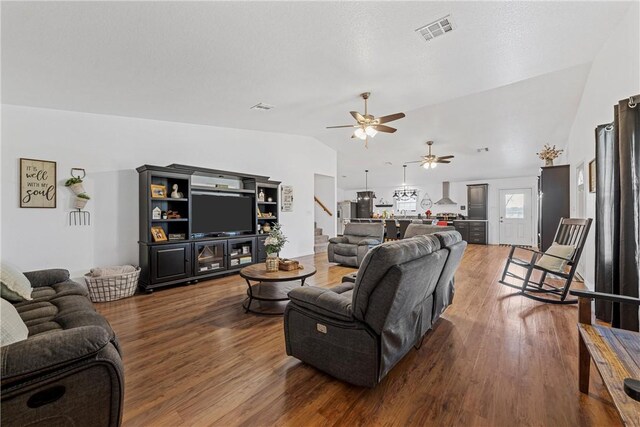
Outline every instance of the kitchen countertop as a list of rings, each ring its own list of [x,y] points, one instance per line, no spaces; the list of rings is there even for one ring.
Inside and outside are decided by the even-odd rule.
[[[458,221],[465,222],[488,222],[488,220],[482,220],[464,219],[465,220],[459,219],[455,219],[457,220],[453,220],[454,222]]]

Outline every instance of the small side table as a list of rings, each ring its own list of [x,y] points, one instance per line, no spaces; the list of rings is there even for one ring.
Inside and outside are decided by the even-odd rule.
[[[267,272],[266,267],[264,263],[258,263],[243,268],[240,272],[240,276],[246,280],[248,288],[247,291],[247,298],[243,303],[243,307],[247,313],[274,315],[282,315],[285,311],[258,310],[250,308],[254,300],[274,303],[288,301],[288,292],[293,289],[300,286],[304,286],[305,280],[316,273],[316,268],[311,265],[301,263],[302,269],[287,271],[280,270],[275,272]],[[251,284],[252,281],[257,283]]]

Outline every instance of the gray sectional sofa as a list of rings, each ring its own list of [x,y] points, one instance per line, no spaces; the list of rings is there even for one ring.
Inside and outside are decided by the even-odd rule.
[[[32,300],[13,304],[29,330],[28,338],[2,347],[1,388],[2,426],[115,426],[120,425],[124,392],[123,364],[117,340],[113,331],[106,319],[96,312],[84,287],[70,280],[68,270],[55,269],[24,273],[33,285]]]
[[[336,237],[329,240],[328,251],[328,258],[329,262],[333,262],[352,267],[359,267],[368,251],[372,248],[382,243],[384,239],[384,226],[382,222],[376,223],[350,223],[345,226],[343,236]]]
[[[337,378],[356,385],[372,387],[381,381],[412,347],[419,346],[424,335],[452,301],[454,292],[454,277],[467,245],[456,230],[421,236],[385,243],[370,250],[362,263],[354,283],[345,282],[330,289],[313,287],[298,288],[288,293],[291,300],[285,309],[284,326],[287,353]]]

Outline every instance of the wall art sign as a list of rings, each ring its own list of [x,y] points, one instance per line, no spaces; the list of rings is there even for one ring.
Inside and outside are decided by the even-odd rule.
[[[41,160],[22,158],[20,160],[20,208],[56,208],[56,187],[57,183],[56,178],[56,162]]]
[[[281,200],[282,198],[281,212],[293,212],[293,186],[287,185],[282,185],[281,189],[282,195]]]

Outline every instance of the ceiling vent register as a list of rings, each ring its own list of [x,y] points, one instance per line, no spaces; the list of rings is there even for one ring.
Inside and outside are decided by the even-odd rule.
[[[450,32],[454,29],[452,21],[450,15],[446,16],[426,25],[415,30],[419,34],[427,41],[430,41],[435,38],[443,35]]]

